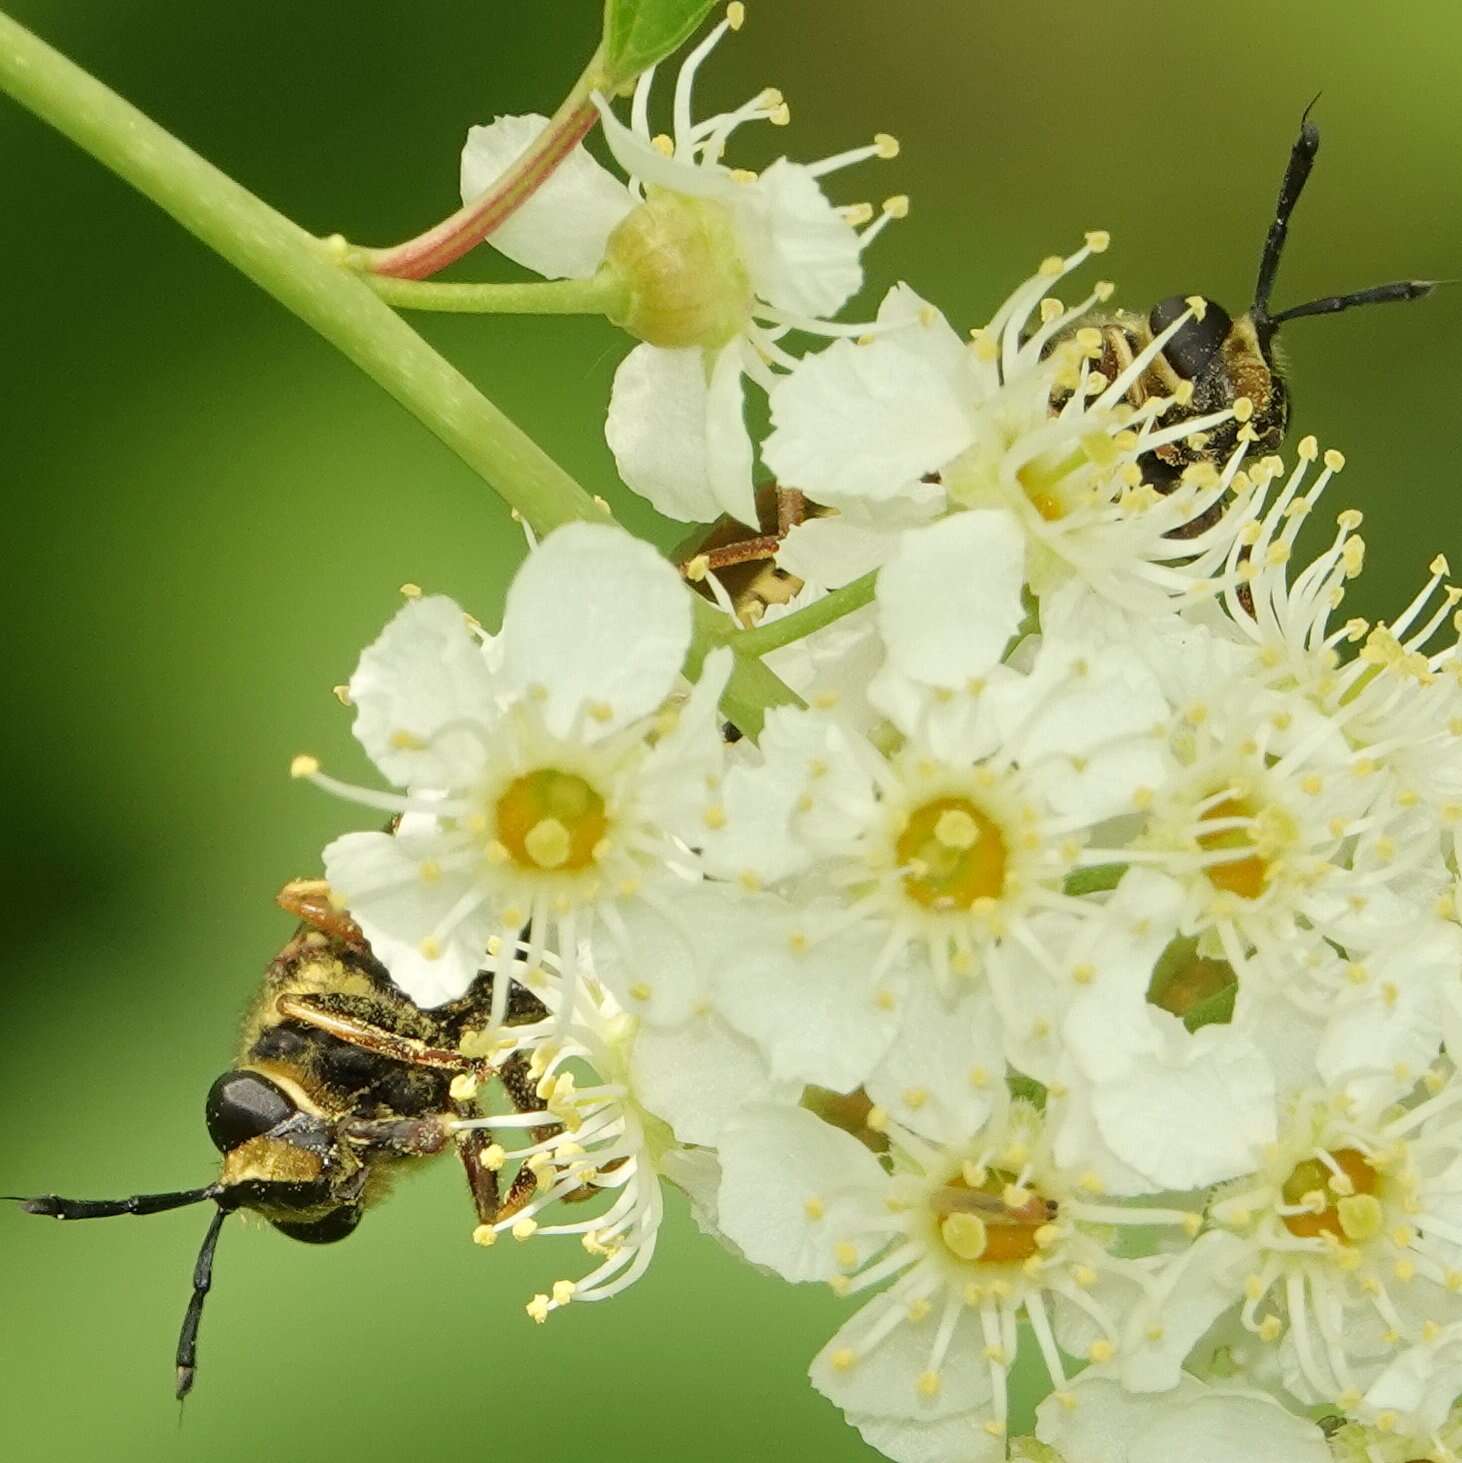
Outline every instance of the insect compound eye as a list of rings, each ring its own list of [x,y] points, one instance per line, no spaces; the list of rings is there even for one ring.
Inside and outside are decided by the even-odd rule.
[[[1222,307],[1208,299],[1202,320],[1195,317],[1188,320],[1165,345],[1163,353],[1179,377],[1195,382],[1207,372],[1232,328],[1232,318]],[[1149,318],[1149,326],[1154,337],[1167,328],[1190,308],[1189,297],[1172,296],[1162,301],[1153,308]]]
[[[267,1133],[296,1112],[296,1106],[274,1082],[255,1072],[235,1070],[224,1074],[215,1081],[206,1099],[205,1118],[210,1137],[220,1152],[229,1152],[250,1139]]]

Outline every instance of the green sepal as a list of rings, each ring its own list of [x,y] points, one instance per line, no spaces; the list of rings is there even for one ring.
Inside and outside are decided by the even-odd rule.
[[[631,82],[644,71],[675,51],[700,26],[715,0],[606,0],[603,25],[602,63],[610,88],[616,90]]]

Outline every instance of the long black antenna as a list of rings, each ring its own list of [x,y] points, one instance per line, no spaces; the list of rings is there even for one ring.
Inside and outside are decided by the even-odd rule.
[[[66,1220],[94,1219],[124,1215],[148,1215],[219,1198],[224,1191],[223,1185],[215,1183],[202,1188],[140,1195],[114,1200],[67,1199],[53,1194],[27,1198],[13,1195],[0,1195],[0,1200],[18,1202],[26,1213]]]
[[[191,1390],[195,1378],[197,1340],[204,1303],[211,1288],[213,1260],[222,1226],[231,1211],[220,1207],[215,1214],[207,1231],[195,1264],[192,1291],[181,1329],[176,1355],[176,1397],[181,1402]]]
[[[1299,136],[1293,146],[1283,178],[1274,216],[1267,234],[1256,283],[1252,311],[1256,324],[1267,323],[1269,301],[1286,241],[1290,219],[1309,177],[1318,152],[1320,139],[1318,128],[1308,120],[1310,112],[1319,98],[1318,92],[1302,114]]]
[[[1307,316],[1336,313],[1358,305],[1414,300],[1428,296],[1442,281],[1409,280],[1381,284],[1347,294],[1321,298],[1283,311],[1268,318],[1269,325],[1274,328],[1286,321]]]

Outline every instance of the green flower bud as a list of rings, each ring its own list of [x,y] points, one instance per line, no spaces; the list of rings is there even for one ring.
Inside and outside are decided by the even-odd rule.
[[[620,222],[608,239],[605,264],[622,280],[628,292],[628,305],[612,321],[643,341],[656,346],[719,348],[741,333],[750,316],[754,293],[739,254],[731,210],[721,202],[657,190]]]

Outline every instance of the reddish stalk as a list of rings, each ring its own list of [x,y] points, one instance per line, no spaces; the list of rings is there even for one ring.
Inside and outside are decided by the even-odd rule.
[[[597,123],[599,113],[585,94],[589,88],[582,80],[560,107],[538,138],[482,196],[470,202],[428,231],[390,248],[356,250],[353,255],[369,273],[419,281],[433,276],[483,241],[531,197]]]

